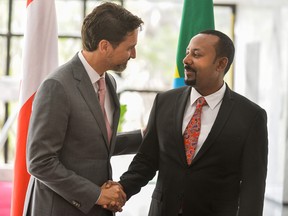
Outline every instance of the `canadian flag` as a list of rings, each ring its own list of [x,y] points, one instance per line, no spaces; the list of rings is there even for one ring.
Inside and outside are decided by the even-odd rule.
[[[12,200],[11,212],[11,216],[22,216],[26,192],[30,176],[27,171],[26,164],[26,142],[29,123],[34,96],[39,86],[46,76],[54,70],[58,65],[58,44],[57,24],[55,4],[55,0],[27,0],[27,18],[24,39],[23,60],[22,75],[19,104],[20,102],[20,109],[18,117],[18,121],[16,145],[16,152],[14,168],[14,176]]]

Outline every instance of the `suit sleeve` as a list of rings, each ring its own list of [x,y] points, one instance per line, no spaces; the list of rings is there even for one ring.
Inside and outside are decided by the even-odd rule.
[[[143,137],[143,141],[140,147],[138,152],[133,159],[128,169],[128,171],[123,174],[120,178],[119,183],[123,186],[124,190],[127,195],[128,199],[133,195],[137,193],[141,190],[141,187],[145,186],[155,175],[158,169],[159,151],[157,131],[156,123],[157,111],[157,100],[158,96],[156,96],[150,115],[147,126],[145,136]]]
[[[267,124],[267,115],[265,110],[261,109],[256,116],[247,138],[244,149],[243,153],[242,162],[241,190],[240,195],[239,212],[239,216],[262,216],[263,206],[264,199],[267,170],[268,143]]]
[[[65,199],[72,204],[78,201],[82,204],[78,208],[85,213],[88,213],[90,209],[94,206],[96,201],[100,194],[100,188],[89,180],[83,177],[78,175],[73,171],[63,165],[63,164],[59,159],[63,145],[69,120],[69,113],[70,106],[68,98],[61,84],[54,80],[49,80],[44,82],[36,94],[32,110],[27,145],[27,165],[29,173],[37,178],[43,184]]]
[[[118,133],[116,139],[115,150],[114,148],[113,156],[117,155],[132,154],[136,154],[142,141],[142,137],[141,130],[136,130],[134,131]]]

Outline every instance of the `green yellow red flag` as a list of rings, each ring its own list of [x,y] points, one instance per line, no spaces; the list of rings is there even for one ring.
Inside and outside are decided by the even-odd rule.
[[[184,0],[183,8],[182,13],[182,17],[180,31],[178,42],[178,46],[176,60],[176,67],[174,77],[173,87],[176,88],[186,85],[184,83],[184,71],[183,60],[185,56],[186,50],[191,38],[195,35],[201,31],[209,29],[214,29],[214,17],[213,4],[213,0]]]

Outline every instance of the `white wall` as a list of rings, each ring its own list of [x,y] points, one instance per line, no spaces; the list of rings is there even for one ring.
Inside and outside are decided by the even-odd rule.
[[[254,6],[268,6],[283,5],[287,4],[287,0],[213,0],[214,3],[218,3],[233,4],[241,5]]]
[[[287,132],[288,128],[287,119],[287,104],[288,94],[287,90],[288,72],[288,0],[256,0],[220,1],[214,0],[214,3],[237,3],[237,13],[235,29],[235,42],[236,50],[234,84],[234,89],[257,103],[267,111],[268,117],[269,149],[269,160],[267,182],[266,197],[275,201],[282,203],[288,203],[288,166],[284,166],[288,163]]]

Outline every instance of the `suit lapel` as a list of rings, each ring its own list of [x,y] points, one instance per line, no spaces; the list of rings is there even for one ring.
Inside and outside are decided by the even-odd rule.
[[[177,143],[176,143],[178,151],[179,154],[182,161],[186,164],[187,164],[183,137],[182,133],[182,129],[183,119],[184,114],[188,98],[189,98],[191,91],[191,87],[188,87],[180,94],[176,101],[175,106],[175,111],[177,113],[173,116],[175,116],[175,128],[177,139]]]
[[[107,148],[108,146],[108,137],[104,119],[97,95],[96,94],[90,79],[77,55],[72,59],[73,66],[73,70],[74,78],[79,81],[78,86],[79,91],[82,96],[87,104],[89,108],[100,128],[104,137],[106,144]]]
[[[220,133],[229,118],[231,112],[233,108],[234,102],[232,95],[231,96],[232,92],[228,86],[227,87],[226,92],[225,92],[222,103],[217,116],[209,134],[198,153],[193,160],[192,163],[193,164],[202,157],[205,153],[211,146],[214,142],[214,141]]]

